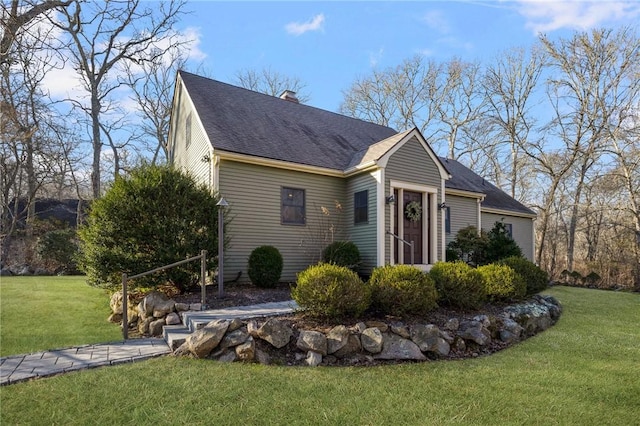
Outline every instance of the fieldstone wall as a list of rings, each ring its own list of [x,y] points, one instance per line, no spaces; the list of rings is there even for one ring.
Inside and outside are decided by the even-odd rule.
[[[312,329],[297,329],[296,322],[286,318],[271,318],[264,320],[215,320],[188,336],[183,344],[173,349],[176,356],[187,356],[212,359],[227,362],[240,361],[267,364],[306,365],[353,365],[403,361],[423,361],[429,359],[456,358],[474,356],[498,350],[547,329],[557,321],[562,311],[560,303],[554,297],[537,295],[526,303],[505,307],[499,315],[479,315],[471,317],[451,318],[440,326],[434,324],[413,322],[409,324],[398,321],[363,321],[351,326],[337,325],[328,330]]]

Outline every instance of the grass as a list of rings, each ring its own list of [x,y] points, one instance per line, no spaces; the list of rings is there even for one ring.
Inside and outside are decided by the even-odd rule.
[[[106,321],[110,313],[108,295],[102,290],[88,286],[82,276],[62,276],[60,277],[1,277],[0,282],[0,356],[4,356],[92,343],[120,340],[122,336],[119,326]]]
[[[231,364],[182,358],[164,357],[138,363],[84,371],[0,388],[1,424],[289,424],[418,425],[463,424],[625,425],[638,424],[640,410],[640,295],[561,287],[557,287],[548,292],[562,300],[565,310],[558,324],[541,334],[492,356],[462,361],[413,363],[369,368],[300,368]]]

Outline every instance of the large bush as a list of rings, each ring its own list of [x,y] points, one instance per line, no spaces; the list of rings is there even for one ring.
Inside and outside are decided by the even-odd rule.
[[[477,228],[473,226],[469,226],[459,230],[454,239],[448,244],[446,253],[448,261],[454,261],[461,260],[471,265],[479,265],[484,263],[485,255],[488,239],[487,234],[483,231],[478,232]]]
[[[340,266],[344,266],[354,270],[356,269],[360,262],[360,253],[358,248],[352,241],[336,241],[326,247],[323,251],[322,255],[324,263],[331,263]]]
[[[374,269],[369,281],[372,293],[372,306],[382,313],[400,316],[407,315],[417,315],[426,313],[436,307],[437,294],[433,280],[430,276],[417,268],[409,265],[388,265]]]
[[[296,286],[292,290],[292,297],[305,312],[313,316],[334,318],[349,317],[358,317],[370,306],[371,294],[369,286],[365,285],[355,272],[346,267],[324,263],[307,268],[298,274]]]
[[[169,166],[142,166],[132,171],[128,176],[117,179],[103,197],[94,201],[91,206],[86,225],[80,228],[79,233],[81,241],[81,267],[87,275],[90,284],[103,287],[119,286],[122,271],[132,275],[199,255],[203,249],[208,251],[208,269],[215,269],[218,239],[217,230],[218,209],[216,196],[212,196],[206,187],[197,185],[191,177]],[[168,281],[183,290],[197,283],[200,271],[200,262],[189,262],[178,267],[130,281],[132,287],[159,285]]]
[[[482,305],[486,298],[486,292],[484,286],[482,277],[478,271],[460,260],[456,262],[439,262],[434,265],[430,271],[430,275],[434,280],[439,297],[439,301],[452,307],[476,309]]]
[[[495,262],[513,256],[518,257],[522,257],[522,252],[520,248],[510,235],[508,233],[505,224],[501,222],[495,222],[494,226],[487,234],[486,247],[484,251],[484,262],[487,264]]]
[[[278,249],[272,246],[260,246],[253,250],[250,255],[248,262],[248,274],[252,283],[258,287],[267,288],[272,288],[276,286],[280,279],[283,267],[283,259]]]
[[[525,296],[526,292],[526,283],[520,274],[516,273],[512,268],[506,265],[493,264],[477,267],[477,270],[482,276],[486,292],[489,299],[493,301],[505,301],[515,299],[519,299]]]
[[[57,273],[62,272],[67,273],[71,273],[76,271],[75,259],[78,252],[78,245],[75,230],[69,228],[65,229],[57,229],[49,231],[40,236],[36,243],[36,253],[39,259],[44,263],[47,268]]]
[[[536,265],[525,258],[514,256],[502,260],[498,263],[511,267],[516,272],[524,278],[527,288],[526,292],[528,295],[535,294],[547,288],[548,286],[549,278],[547,273]]]

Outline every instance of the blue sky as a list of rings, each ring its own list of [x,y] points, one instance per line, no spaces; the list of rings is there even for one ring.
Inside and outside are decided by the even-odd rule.
[[[342,2],[285,1],[281,2],[245,2],[191,1],[186,7],[193,12],[182,19],[182,30],[194,39],[192,67],[220,81],[232,82],[238,70],[270,68],[280,73],[296,77],[303,81],[311,98],[308,104],[332,111],[337,110],[343,97],[342,91],[347,89],[356,77],[368,75],[374,68],[383,69],[398,65],[402,60],[417,54],[443,61],[456,57],[468,60],[490,61],[506,49],[518,46],[531,46],[542,32],[552,39],[571,36],[574,31],[600,27],[613,28],[640,23],[640,2],[636,1],[438,1],[387,2],[377,1]]]

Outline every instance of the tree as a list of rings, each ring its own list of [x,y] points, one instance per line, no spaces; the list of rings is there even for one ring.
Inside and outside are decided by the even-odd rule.
[[[235,83],[244,88],[254,91],[278,97],[286,90],[294,91],[300,103],[305,103],[310,100],[310,96],[306,91],[306,84],[301,81],[298,77],[290,77],[268,68],[264,68],[261,70],[245,69],[237,72],[235,76]]]
[[[198,255],[203,249],[208,251],[208,268],[213,268],[218,264],[213,254],[217,252],[218,236],[218,196],[212,196],[206,187],[197,185],[189,176],[168,166],[150,166],[146,165],[133,170],[129,176],[118,178],[103,197],[93,201],[86,225],[80,228],[81,250],[80,268],[86,273],[90,285],[102,287],[114,287],[121,283],[121,272],[136,274]],[[169,281],[184,291],[197,282],[200,265],[192,263],[132,281],[133,286],[157,285]],[[167,207],[167,200],[171,200],[172,205],[180,208]]]
[[[76,0],[62,12],[62,19],[54,23],[69,35],[72,41],[71,60],[82,81],[84,90],[88,93],[88,104],[73,99],[74,106],[79,108],[89,117],[93,155],[91,176],[93,197],[98,199],[101,194],[101,158],[104,136],[113,128],[106,123],[106,116],[115,109],[111,96],[125,83],[114,74],[119,72],[119,67],[131,62],[146,61],[153,61],[163,54],[164,50],[157,47],[162,43],[166,49],[176,47],[180,42],[172,28],[176,23],[184,5],[183,0],[172,0],[153,5],[137,0],[108,0],[101,2],[84,2]],[[110,145],[115,153],[114,160],[117,161],[118,146],[109,138]]]

